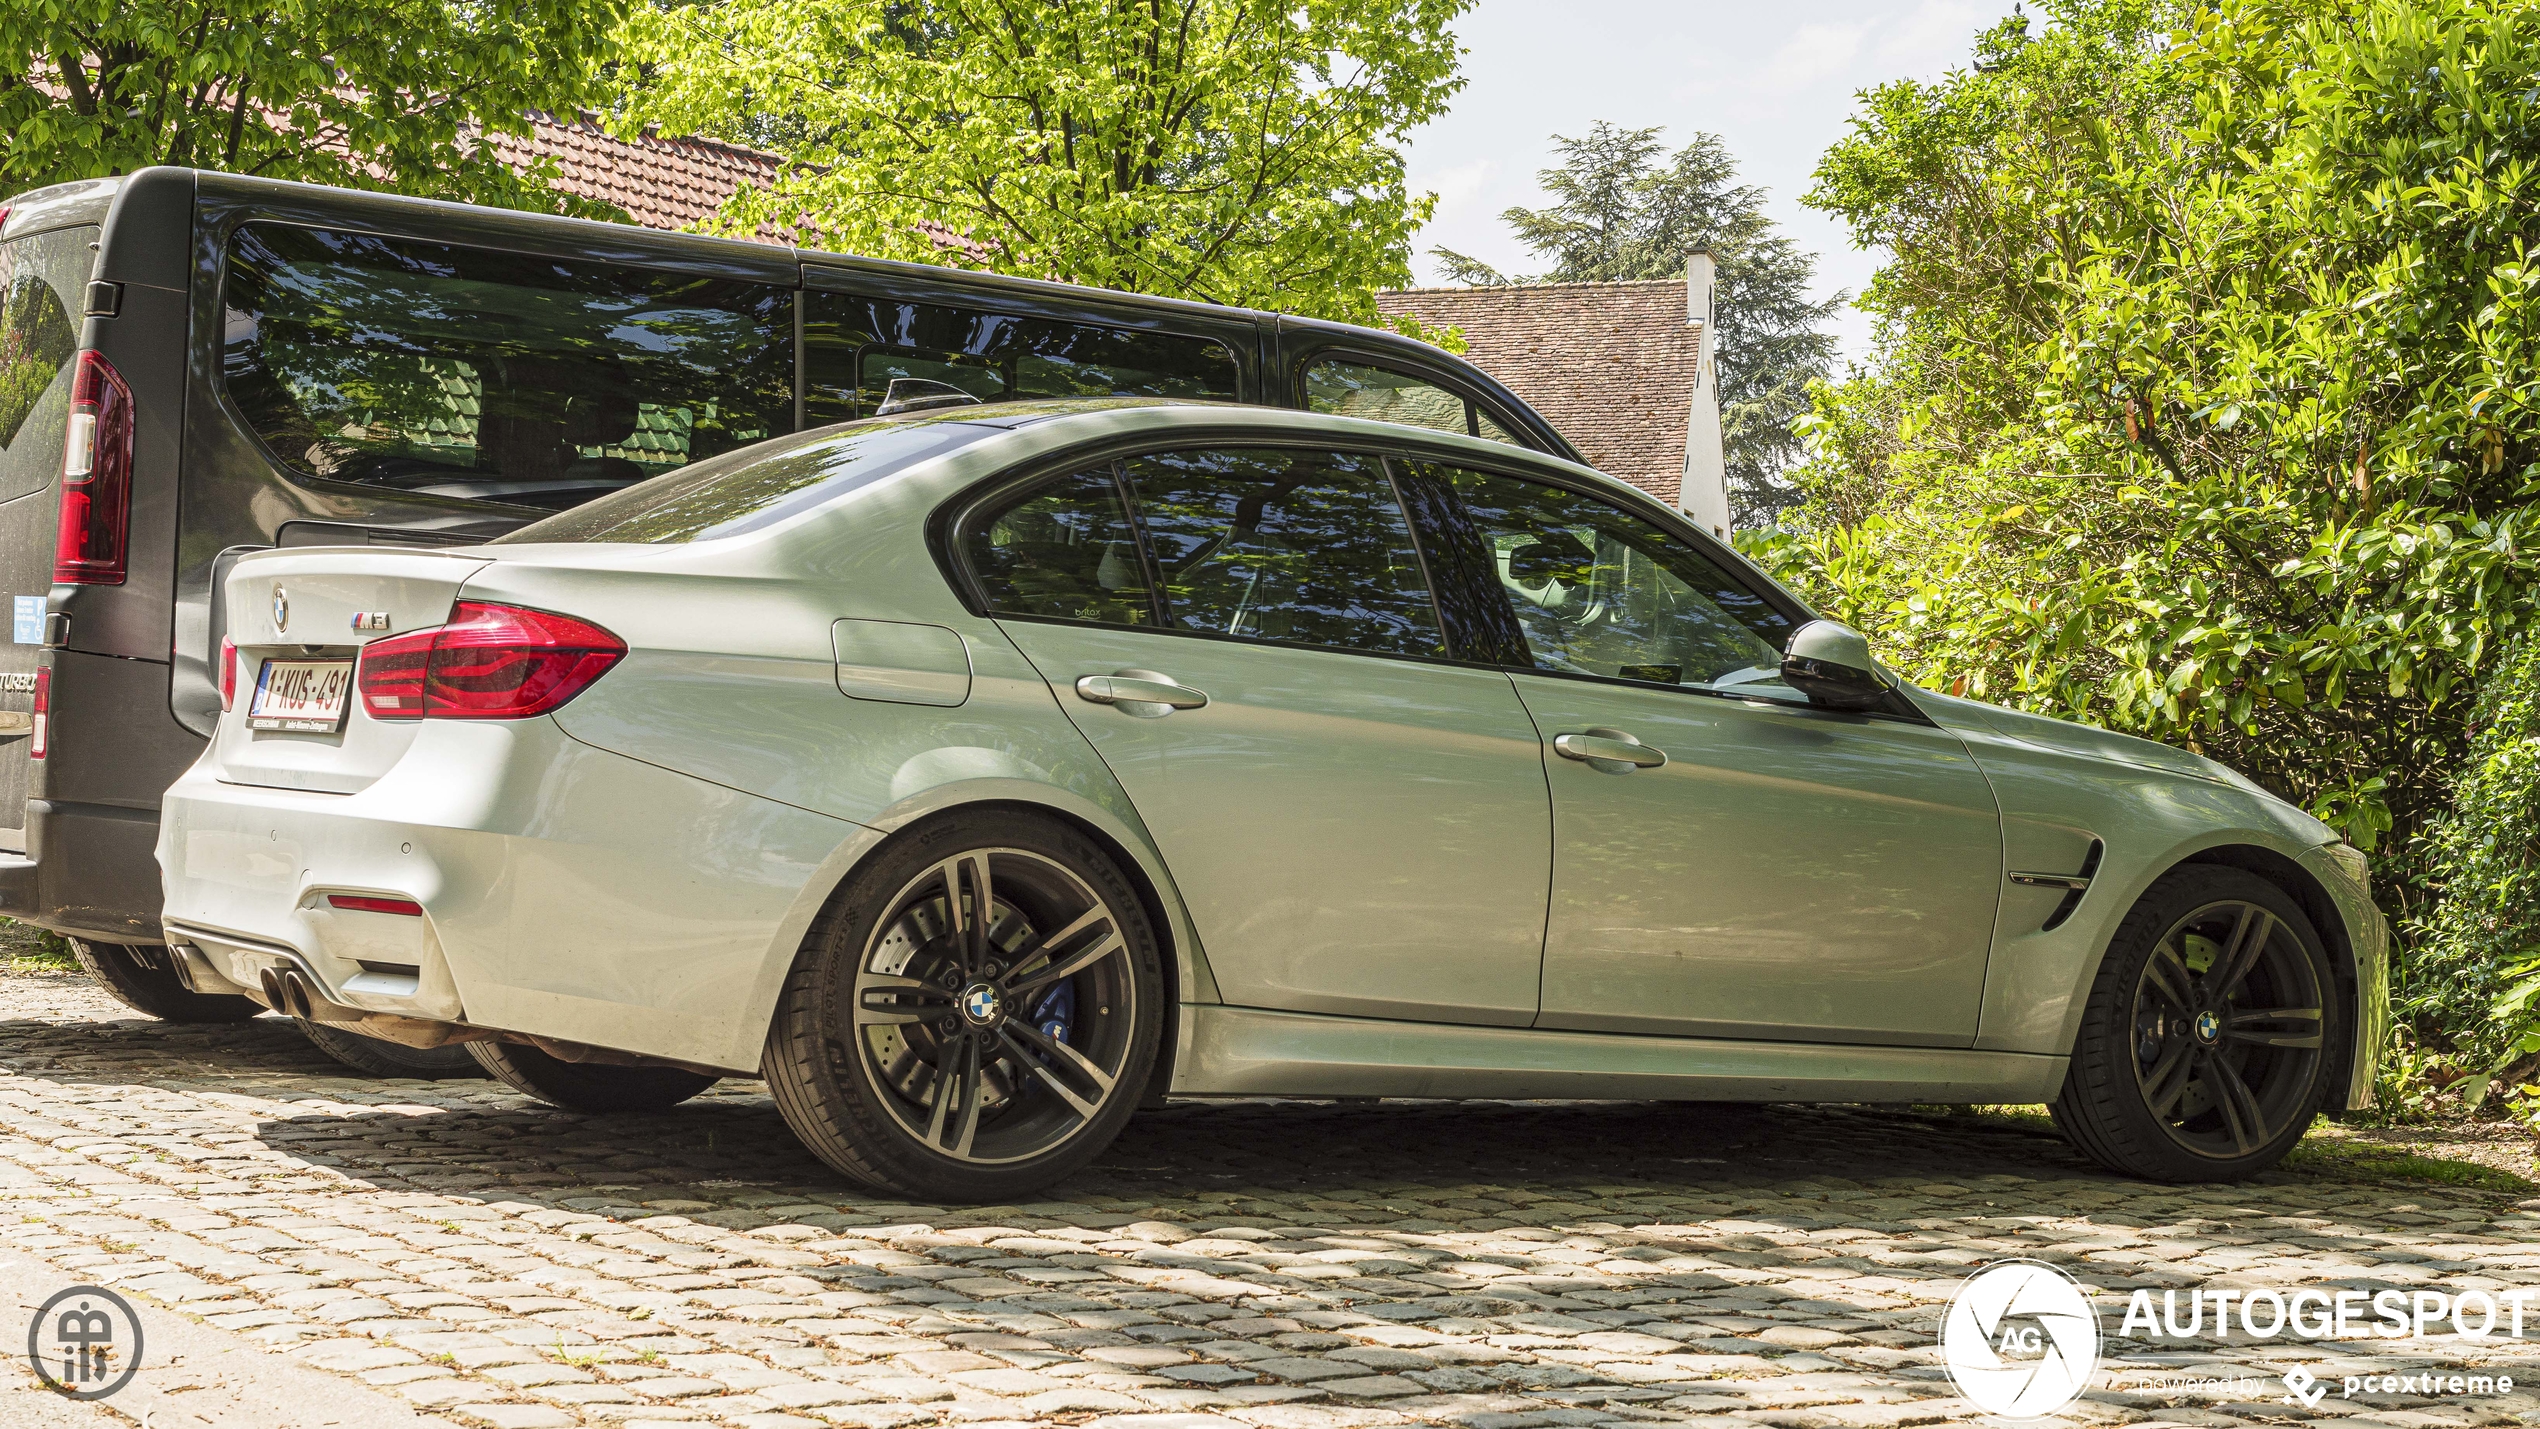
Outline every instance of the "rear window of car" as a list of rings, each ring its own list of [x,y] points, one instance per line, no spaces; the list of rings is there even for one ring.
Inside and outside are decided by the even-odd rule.
[[[446,498],[561,510],[710,456],[793,429],[793,290],[745,281],[261,222],[240,227],[229,244],[224,293],[223,379],[230,398],[275,459],[308,475]]]
[[[675,544],[724,538],[758,530],[1002,430],[947,414],[869,420],[776,440],[696,464],[507,533],[490,544],[569,543]]]

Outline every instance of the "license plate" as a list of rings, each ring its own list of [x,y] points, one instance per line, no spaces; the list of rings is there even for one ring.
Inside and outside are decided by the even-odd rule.
[[[248,724],[251,729],[303,732],[332,732],[342,726],[354,664],[338,660],[267,660],[263,662],[250,703]]]

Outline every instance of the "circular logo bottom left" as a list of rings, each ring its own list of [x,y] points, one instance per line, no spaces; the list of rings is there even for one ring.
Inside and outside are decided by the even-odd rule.
[[[85,1400],[104,1399],[125,1387],[142,1364],[142,1326],[132,1306],[120,1296],[99,1286],[81,1285],[62,1290],[46,1300],[29,1325],[27,1341],[29,1363],[48,1387],[70,1398]]]

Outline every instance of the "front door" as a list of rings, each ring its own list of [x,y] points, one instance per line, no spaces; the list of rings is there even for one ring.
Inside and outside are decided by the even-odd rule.
[[[1791,619],[1684,539],[1601,499],[1513,477],[1449,471],[1478,564],[1514,613],[1534,670],[1514,680],[1547,745],[1557,851],[1538,1026],[1692,1036],[1963,1047],[1974,1039],[2002,866],[1998,813],[1988,783],[1953,735],[1918,719],[1817,710],[1777,678]]]
[[[1551,858],[1548,798],[1537,734],[1505,673],[1447,663],[1449,648],[1418,549],[1381,459],[1289,450],[1246,449],[1161,452],[1043,483],[997,505],[963,537],[964,556],[993,611],[1121,782],[1148,827],[1189,909],[1222,995],[1230,1004],[1378,1018],[1523,1027],[1535,1014]]]

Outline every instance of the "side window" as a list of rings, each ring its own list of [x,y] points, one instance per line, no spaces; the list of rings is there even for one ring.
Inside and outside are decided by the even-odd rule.
[[[1107,466],[1037,485],[973,525],[964,552],[992,610],[1003,613],[1121,625],[1152,625],[1153,609],[1139,552],[1111,469]]]
[[[1779,611],[1696,549],[1662,529],[1603,501],[1550,485],[1492,474],[1432,466],[1423,474],[1450,487],[1483,548],[1479,555],[1518,619],[1536,668],[1798,701],[1805,699],[1780,682],[1777,671],[1792,625]]]
[[[223,381],[250,428],[282,462],[316,476],[435,496],[559,510],[792,427],[792,290],[746,282],[274,224],[245,224],[231,238],[224,287]]]
[[[818,424],[871,415],[896,378],[948,385],[987,402],[1025,398],[1143,396],[1238,400],[1238,364],[1232,351],[1214,339],[1132,330],[832,292],[811,291],[805,309],[805,421]]]
[[[1408,522],[1380,458],[1268,449],[1171,451],[1132,459],[1123,464],[1157,566],[1168,628],[1366,652],[1435,656],[1446,653],[1438,617]]]
[[[1425,379],[1373,365],[1337,358],[1324,358],[1307,367],[1302,378],[1309,410],[1477,436],[1511,445],[1521,445],[1515,437],[1472,402]]]
[[[77,350],[81,290],[90,267],[89,243],[99,230],[83,226],[24,236],[0,245],[0,500],[44,490],[62,472],[71,386],[71,361]]]

